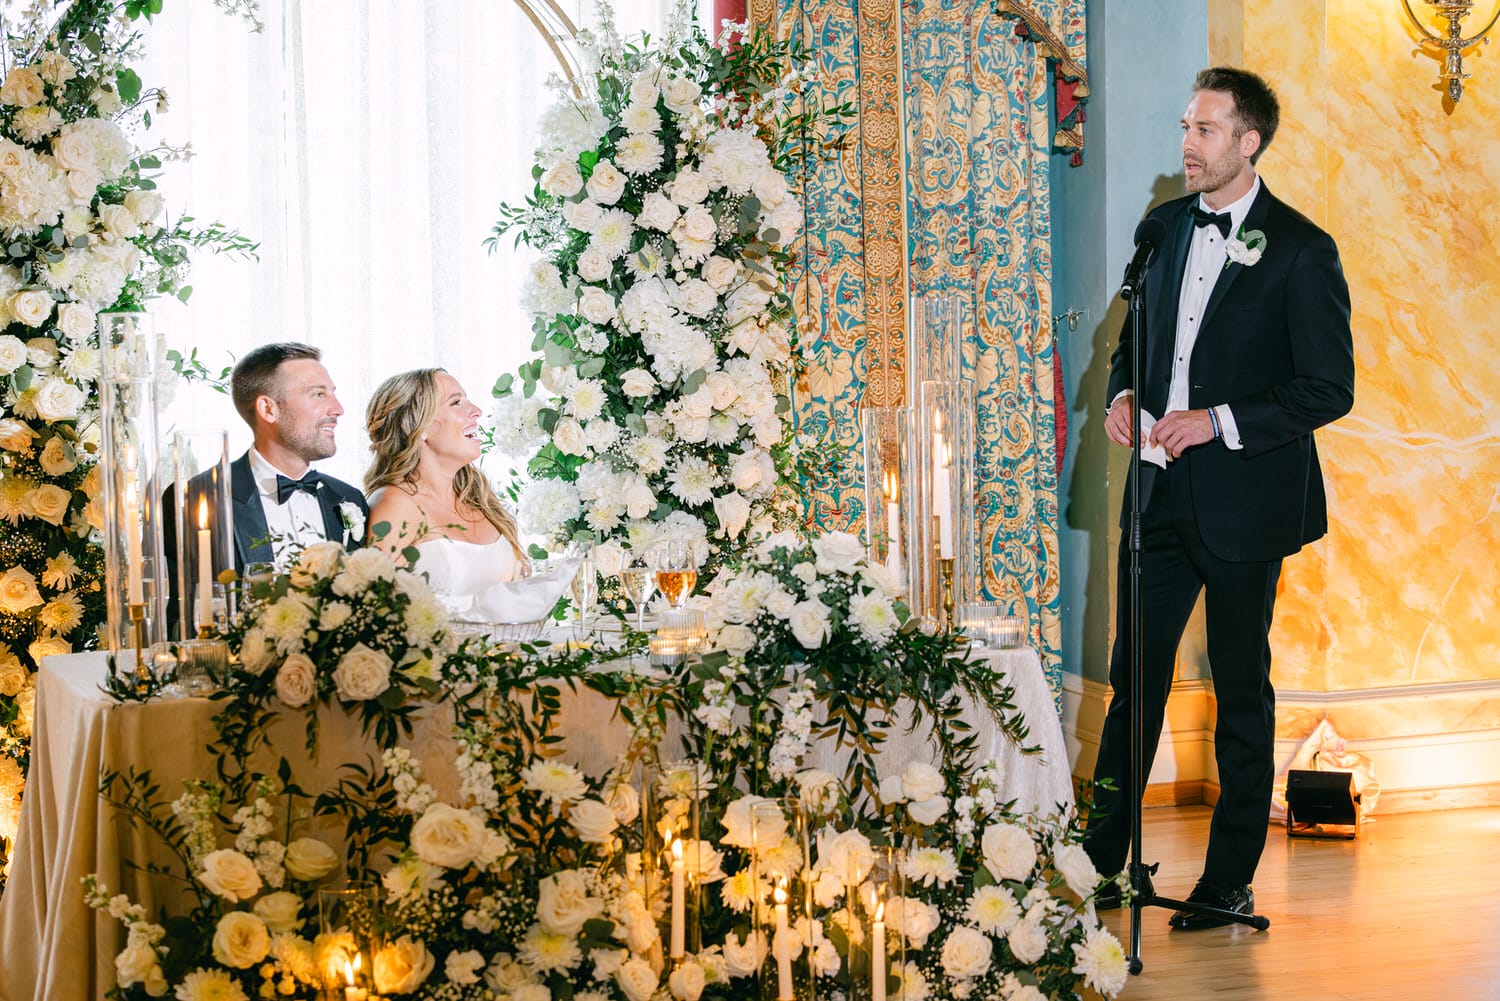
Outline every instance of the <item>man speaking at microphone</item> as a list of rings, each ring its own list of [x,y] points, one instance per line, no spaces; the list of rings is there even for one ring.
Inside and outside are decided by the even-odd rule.
[[[1127,322],[1111,361],[1105,431],[1112,442],[1131,447],[1134,403],[1140,403],[1142,429],[1140,594],[1143,611],[1141,704],[1144,774],[1149,775],[1160,732],[1179,642],[1200,591],[1205,597],[1208,652],[1217,707],[1215,746],[1220,785],[1202,874],[1188,901],[1248,915],[1255,909],[1251,884],[1266,838],[1273,779],[1274,700],[1269,633],[1282,559],[1327,532],[1325,497],[1313,432],[1352,409],[1354,377],[1349,295],[1335,243],[1327,233],[1272,195],[1254,168],[1276,132],[1279,103],[1265,80],[1242,69],[1214,68],[1199,72],[1182,123],[1182,156],[1188,196],[1157,207],[1141,228],[1162,238],[1144,285],[1145,329],[1141,387],[1131,385],[1132,326]],[[1101,873],[1123,869],[1131,835],[1125,797],[1143,794],[1130,784],[1130,539],[1126,531],[1119,550],[1117,630],[1110,663],[1112,693],[1094,778],[1115,780],[1115,792],[1098,790],[1084,845]],[[1227,923],[1215,916],[1178,911],[1170,925],[1190,931]],[[1129,526],[1129,489],[1122,523]]]

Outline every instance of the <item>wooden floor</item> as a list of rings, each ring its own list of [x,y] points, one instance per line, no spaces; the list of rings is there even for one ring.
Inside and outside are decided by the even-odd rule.
[[[1257,912],[1271,920],[1267,932],[1239,926],[1186,933],[1168,929],[1170,911],[1156,906],[1141,910],[1141,974],[1131,977],[1120,997],[1124,1001],[1223,999],[1230,1001],[1409,1001],[1433,999],[1500,999],[1500,808],[1384,816],[1364,826],[1356,842],[1289,839],[1281,828],[1271,828],[1255,884]],[[1181,900],[1199,875],[1210,814],[1208,806],[1147,809],[1143,821],[1144,861],[1162,863],[1154,882],[1157,894]],[[1107,912],[1102,918],[1129,951],[1130,910]]]

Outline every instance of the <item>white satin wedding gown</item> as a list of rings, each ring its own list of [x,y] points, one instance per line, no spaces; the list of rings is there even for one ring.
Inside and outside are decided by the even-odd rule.
[[[417,545],[418,558],[412,569],[427,576],[429,584],[454,618],[463,621],[494,621],[494,601],[497,585],[509,584],[520,576],[520,567],[511,544],[503,536],[490,544],[477,544],[445,537],[434,537]]]

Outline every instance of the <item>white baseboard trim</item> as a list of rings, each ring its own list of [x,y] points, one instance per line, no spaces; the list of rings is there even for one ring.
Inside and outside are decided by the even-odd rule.
[[[1330,692],[1277,691],[1278,736],[1275,751],[1280,767],[1286,767],[1318,722],[1326,718],[1345,741],[1346,749],[1369,758],[1381,789],[1373,815],[1500,804],[1500,728],[1485,722],[1500,719],[1500,678],[1471,681]],[[1199,802],[1217,786],[1212,730],[1213,696],[1211,683],[1193,680],[1174,684],[1161,743],[1146,795],[1159,802]],[[1077,779],[1091,777],[1110,689],[1106,684],[1064,673],[1062,724],[1072,772]]]

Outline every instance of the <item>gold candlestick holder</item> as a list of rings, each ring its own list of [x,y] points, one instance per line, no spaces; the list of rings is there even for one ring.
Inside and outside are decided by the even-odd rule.
[[[142,693],[148,691],[153,678],[151,671],[144,659],[144,634],[145,606],[144,602],[132,602],[127,605],[135,656],[134,676],[136,689]]]
[[[954,578],[955,559],[951,557],[947,558],[939,557],[938,562],[941,579],[943,622],[943,627],[950,630],[955,627],[955,608],[953,584]]]

